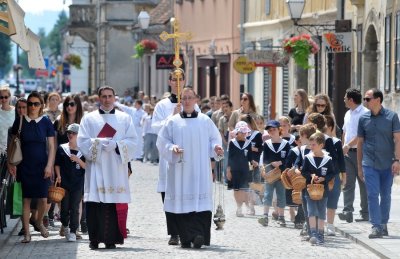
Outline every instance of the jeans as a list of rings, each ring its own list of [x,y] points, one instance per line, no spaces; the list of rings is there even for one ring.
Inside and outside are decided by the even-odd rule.
[[[331,191],[328,190],[328,194],[327,199],[328,197],[327,204],[327,208],[330,209],[335,209],[336,211],[337,207],[339,198],[341,192],[340,187],[341,184],[339,175],[336,175],[334,179],[334,185]]]
[[[370,222],[372,223],[373,227],[380,229],[382,224],[387,224],[389,219],[391,203],[391,190],[393,182],[393,176],[391,168],[383,170],[379,170],[368,166],[363,166],[364,175],[368,201],[369,215]]]
[[[279,180],[271,184],[267,183],[265,185],[264,201],[264,205],[271,207],[272,205],[273,192],[275,188],[276,189],[277,201],[277,207],[280,208],[285,208],[286,204],[286,201],[285,190],[281,181]]]
[[[62,201],[61,202],[61,221],[63,226],[66,227],[70,226],[70,231],[71,233],[75,233],[78,228],[79,224],[79,208],[80,202],[82,198],[82,190],[73,191],[71,192],[66,190],[65,195]]]
[[[368,204],[366,191],[365,184],[358,176],[357,161],[357,152],[350,150],[345,158],[346,172],[346,183],[343,189],[343,197],[344,205],[343,212],[354,212],[354,208],[353,205],[355,197],[355,193],[356,179],[359,185],[360,195],[360,206],[361,208],[360,213],[363,218],[368,218]]]
[[[323,197],[322,199],[317,201],[313,200],[307,195],[306,194],[305,198],[307,202],[308,217],[316,217],[321,220],[326,220],[327,201],[327,197]]]

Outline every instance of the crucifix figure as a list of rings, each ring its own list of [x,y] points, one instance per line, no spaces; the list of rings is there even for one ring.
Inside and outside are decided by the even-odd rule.
[[[183,32],[179,32],[179,25],[178,21],[174,18],[172,18],[173,33],[170,34],[165,31],[164,31],[160,34],[160,38],[164,41],[166,41],[169,39],[173,39],[174,41],[174,45],[175,57],[173,63],[173,65],[177,68],[178,68],[182,65],[182,61],[180,59],[180,45],[181,39],[189,40],[192,38],[192,34],[189,32],[185,33]],[[182,72],[180,69],[176,69],[175,71],[175,75],[177,79],[177,95],[178,103],[180,103],[180,78],[182,78]]]

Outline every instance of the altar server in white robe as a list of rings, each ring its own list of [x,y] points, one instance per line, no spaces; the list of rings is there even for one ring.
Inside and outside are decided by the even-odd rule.
[[[210,233],[212,217],[213,198],[212,187],[212,178],[210,157],[215,157],[223,154],[222,141],[221,137],[217,128],[210,118],[206,115],[195,111],[196,95],[193,89],[189,88],[185,88],[182,92],[182,97],[183,111],[171,117],[160,131],[157,142],[157,147],[159,148],[161,156],[168,161],[164,206],[165,211],[173,214],[177,225],[182,248],[190,248],[192,243],[195,248],[199,248],[203,245],[210,245]]]
[[[114,108],[115,96],[114,89],[108,86],[103,86],[98,91],[101,107],[97,110],[85,115],[81,122],[77,142],[79,149],[84,155],[86,159],[86,168],[84,190],[84,201],[86,202],[87,216],[87,221],[90,243],[90,248],[97,249],[99,243],[105,243],[106,247],[110,249],[115,248],[115,244],[123,244],[123,237],[126,237],[126,221],[127,205],[130,201],[130,192],[128,178],[128,162],[132,161],[137,139],[136,132],[130,116],[129,115]],[[125,228],[122,226],[125,222]]]
[[[177,80],[174,68],[169,74],[169,78],[168,82],[171,89],[171,95],[167,98],[165,98],[158,102],[155,107],[152,119],[152,127],[157,135],[161,129],[166,123],[166,121],[174,115],[182,111],[182,105],[177,102],[177,96],[176,96],[178,89],[177,84],[178,86]],[[162,157],[159,157],[159,175],[157,188],[157,192],[161,193],[162,201],[164,201],[166,181],[166,175],[168,164],[166,160]],[[170,215],[167,211],[166,214],[167,231],[170,236],[168,243],[170,245],[179,245],[179,239],[177,227],[173,219],[170,218]],[[182,88],[185,84],[185,76],[184,72],[181,68],[180,71],[182,74],[181,80],[179,83]],[[198,106],[196,103],[195,110],[201,112]]]

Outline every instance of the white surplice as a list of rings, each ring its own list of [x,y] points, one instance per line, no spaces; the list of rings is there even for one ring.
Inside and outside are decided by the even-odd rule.
[[[168,162],[168,166],[166,178],[166,184],[164,206],[164,210],[173,213],[182,213],[208,211],[212,211],[213,202],[212,195],[212,179],[210,157],[216,156],[214,149],[216,145],[222,146],[222,140],[219,131],[211,119],[206,115],[199,113],[197,118],[181,118],[179,113],[170,118],[159,133],[157,144],[161,156]],[[173,153],[172,148],[175,144],[184,149],[183,156],[183,163],[178,163],[180,159],[180,155]]]
[[[137,136],[131,118],[128,114],[115,110],[115,114],[100,114],[99,111],[94,111],[84,116],[81,121],[77,141],[79,149],[86,158],[86,166],[84,190],[84,201],[108,203],[130,203],[130,194],[128,178],[128,162],[132,160],[136,146]],[[106,122],[117,131],[112,139],[116,141],[120,154],[117,154],[114,150],[109,152],[102,150],[102,145],[108,143],[109,139],[103,138],[96,138]]]

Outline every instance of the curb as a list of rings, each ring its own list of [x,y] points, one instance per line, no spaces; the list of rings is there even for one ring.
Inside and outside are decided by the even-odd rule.
[[[9,240],[16,229],[20,220],[19,216],[18,218],[14,219],[7,218],[9,219],[5,221],[7,222],[7,228],[4,228],[4,233],[2,234],[0,234],[0,249],[3,249],[4,246],[8,241]]]
[[[345,230],[335,226],[335,230],[345,237],[349,239],[355,243],[362,246],[375,254],[381,258],[389,259],[394,258],[399,258],[399,255],[395,255],[390,251],[378,244],[370,240],[369,238],[365,237],[365,233],[360,231],[351,231]]]

